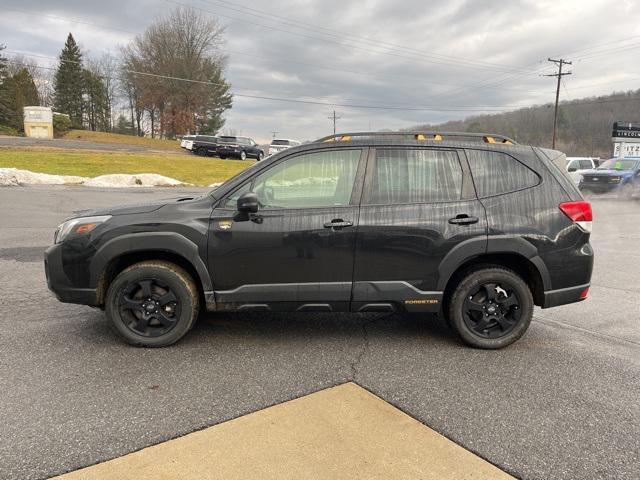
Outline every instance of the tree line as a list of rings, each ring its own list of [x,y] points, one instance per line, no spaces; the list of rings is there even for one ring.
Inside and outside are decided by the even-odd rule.
[[[200,17],[194,9],[179,7],[152,25],[113,55],[106,54],[97,59],[87,59],[71,33],[69,33],[54,70],[49,70],[19,56],[9,59],[3,56],[0,48],[0,130],[9,128],[19,132],[23,129],[23,107],[30,105],[51,106],[54,111],[68,116],[68,128],[83,129],[167,138],[186,133],[214,134],[224,126],[224,112],[233,106],[230,85],[224,77],[226,58],[220,52],[224,39],[224,30],[215,19]]]
[[[589,156],[607,158],[613,155],[613,146],[611,138],[612,126],[615,121],[640,122],[640,89],[623,92],[615,92],[608,95],[561,102],[558,115],[558,140],[555,147],[570,156]],[[423,124],[408,130],[452,131],[501,134],[511,137],[520,143],[551,148],[554,107],[553,103],[496,114],[472,116],[462,120],[456,120],[438,124]]]

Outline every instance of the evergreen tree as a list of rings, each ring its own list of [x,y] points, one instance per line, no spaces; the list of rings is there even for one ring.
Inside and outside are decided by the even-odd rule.
[[[25,106],[35,106],[39,105],[39,98],[37,89],[34,81],[28,70],[25,68],[12,76],[7,78],[3,81],[2,88],[4,94],[6,94],[6,102],[4,105],[6,108],[6,115],[2,123],[20,131],[23,131],[23,110]]]
[[[81,128],[83,123],[83,113],[84,101],[83,96],[85,88],[85,78],[82,66],[82,55],[71,33],[70,32],[60,56],[60,63],[55,75],[55,89],[54,110],[58,112],[67,114],[70,116],[73,127],[77,128]]]
[[[5,57],[0,54],[0,125],[8,125],[11,117],[10,100],[10,94],[8,90],[6,82],[7,80],[7,61]],[[4,45],[0,45],[0,53],[5,47]]]
[[[104,82],[100,75],[88,69],[84,70],[85,80],[85,120],[88,128],[93,131],[107,131],[109,127],[110,107],[109,109],[108,94]]]

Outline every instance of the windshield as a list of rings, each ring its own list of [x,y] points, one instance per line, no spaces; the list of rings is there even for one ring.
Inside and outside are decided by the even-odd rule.
[[[271,142],[272,145],[282,145],[286,146],[290,145],[290,144],[289,140],[280,140],[276,139]]]
[[[233,136],[222,136],[220,137],[219,138],[219,142],[222,143],[238,143],[238,138]]]
[[[625,170],[633,170],[636,166],[638,160],[611,159],[606,161],[596,168],[599,170],[618,170],[620,171]]]

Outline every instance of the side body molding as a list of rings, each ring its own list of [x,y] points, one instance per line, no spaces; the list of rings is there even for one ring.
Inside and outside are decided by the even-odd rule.
[[[196,270],[203,288],[208,305],[210,293],[212,297],[213,286],[206,266],[199,254],[197,245],[186,237],[175,232],[144,232],[122,235],[110,240],[98,249],[90,265],[90,271],[91,287],[96,287],[105,268],[110,261],[120,255],[144,251],[158,251],[169,252],[179,256],[190,262]]]

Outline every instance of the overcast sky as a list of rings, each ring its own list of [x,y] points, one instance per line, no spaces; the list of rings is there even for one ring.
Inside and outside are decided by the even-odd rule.
[[[226,74],[234,93],[350,105],[336,107],[339,131],[395,129],[422,123],[435,123],[476,114],[550,102],[554,100],[555,78],[540,76],[555,71],[546,58],[563,56],[574,61],[561,92],[561,98],[570,99],[640,88],[640,65],[637,52],[640,45],[640,3],[636,0],[508,0],[393,1],[385,0],[349,1],[223,0],[107,0],[58,0],[51,2],[28,0],[0,0],[0,40],[9,50],[57,57],[70,31],[89,57],[97,57],[106,52],[114,52],[156,19],[179,4],[197,7],[202,15],[215,15],[226,28],[226,51],[229,59]],[[226,113],[226,127],[264,142],[276,130],[279,137],[309,140],[332,132],[332,122],[327,118],[335,107],[235,97],[233,109]],[[353,108],[353,105],[401,107],[393,110]],[[51,65],[53,61],[37,58],[39,65]]]

